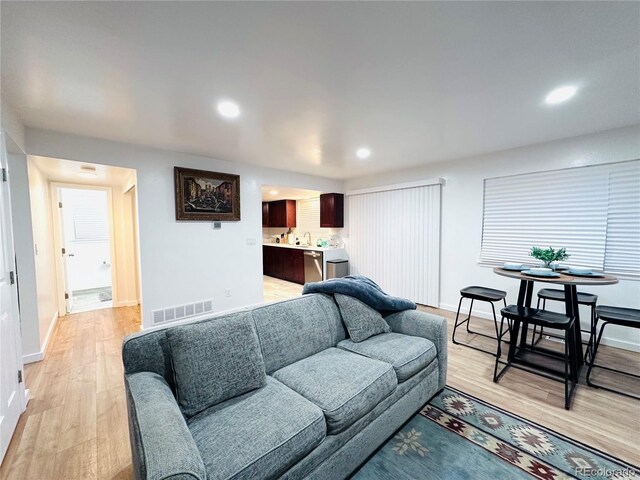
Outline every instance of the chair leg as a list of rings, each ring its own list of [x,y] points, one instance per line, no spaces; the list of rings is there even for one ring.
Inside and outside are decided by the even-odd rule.
[[[596,313],[596,308],[593,304],[591,307],[590,331],[589,338],[585,354],[585,362],[588,366],[591,362],[591,359],[593,355],[593,343],[595,339],[596,327],[597,320]]]
[[[471,317],[474,300],[473,298],[471,301],[471,302],[468,315],[466,322],[466,331],[469,333],[473,334],[476,332],[472,332],[469,328],[470,321]]]
[[[510,365],[509,357],[507,359],[507,363],[505,367],[498,374],[498,368],[500,361],[502,350],[502,340],[503,336],[507,333],[504,329],[505,318],[503,315],[501,318],[500,326],[497,339],[497,350],[495,356],[496,358],[494,367],[493,382],[496,383],[498,382],[499,378],[507,369]],[[509,320],[507,323],[507,330],[510,335],[510,339],[512,339],[511,330],[511,323]]]
[[[565,409],[569,410],[569,365],[571,361],[571,350],[570,346],[572,342],[570,337],[573,332],[572,329],[567,329],[565,332],[565,367],[564,376],[565,398]]]
[[[603,334],[605,328],[608,322],[603,322],[599,333],[596,341],[593,347],[593,351],[592,352],[586,377],[586,381],[588,385],[595,388],[599,388],[600,387],[592,383],[590,379],[593,367],[594,367],[597,353]]]
[[[455,320],[454,324],[454,328],[452,334],[452,343],[456,344],[460,344],[455,340],[455,337],[456,331],[459,325],[465,321],[459,323],[459,318],[461,306],[463,301],[464,297],[461,297],[459,303]]]

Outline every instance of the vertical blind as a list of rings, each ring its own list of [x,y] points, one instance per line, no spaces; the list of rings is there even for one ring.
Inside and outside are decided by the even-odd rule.
[[[420,304],[438,306],[439,297],[440,243],[440,184],[412,188],[348,195],[349,252],[351,273],[365,275],[373,279],[389,294],[408,298]]]
[[[482,243],[480,262],[486,264],[499,264],[505,261],[530,262],[529,252],[532,246],[566,248],[570,256],[567,263],[603,270],[614,273],[640,277],[640,161],[627,162],[487,179],[484,183],[484,209]]]

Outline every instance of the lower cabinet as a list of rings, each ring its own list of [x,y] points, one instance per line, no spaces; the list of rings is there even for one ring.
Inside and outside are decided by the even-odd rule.
[[[300,284],[304,284],[304,258],[302,250],[292,249],[284,247],[279,247],[263,246],[263,273],[265,275],[296,283]]]

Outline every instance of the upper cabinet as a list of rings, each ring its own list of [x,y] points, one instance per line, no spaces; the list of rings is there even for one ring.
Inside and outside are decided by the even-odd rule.
[[[337,193],[320,194],[320,227],[327,228],[344,228],[344,195]]]
[[[268,227],[285,227],[296,228],[296,200],[280,200],[276,201],[268,202]],[[265,213],[264,204],[263,206],[263,218]],[[263,227],[264,225],[264,218],[263,220]]]
[[[262,227],[269,227],[269,202],[262,202]]]

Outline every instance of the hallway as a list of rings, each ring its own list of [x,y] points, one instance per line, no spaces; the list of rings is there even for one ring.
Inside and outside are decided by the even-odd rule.
[[[123,336],[139,330],[139,306],[98,310],[60,317],[44,361],[27,365],[25,369],[26,384],[31,398],[26,412],[22,415],[0,471],[2,480],[79,479],[128,479],[132,477],[125,396],[124,392],[121,347]]]

